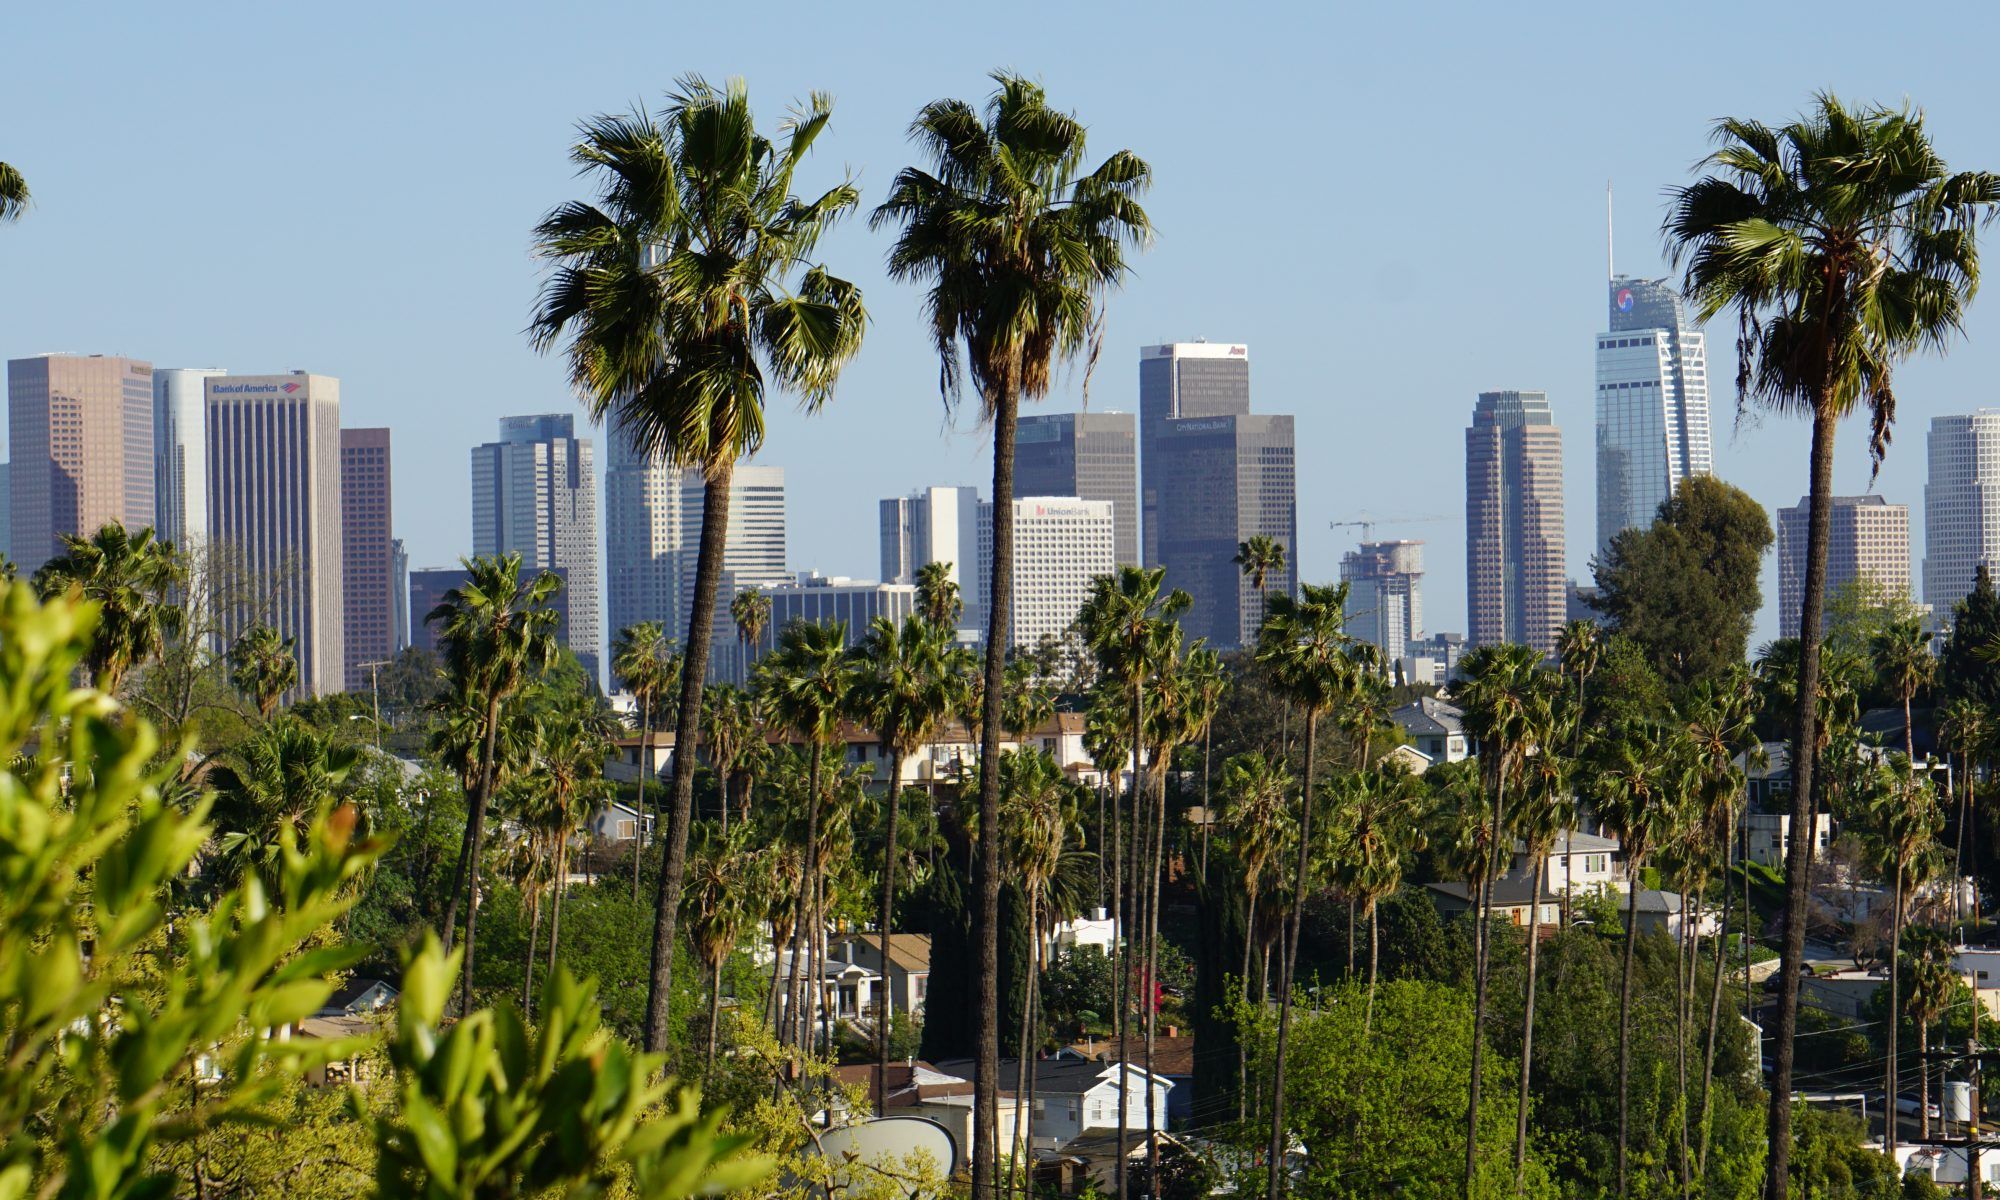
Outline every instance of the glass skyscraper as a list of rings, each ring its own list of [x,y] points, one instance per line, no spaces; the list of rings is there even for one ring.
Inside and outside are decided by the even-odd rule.
[[[1676,291],[1665,281],[1616,276],[1609,281],[1609,329],[1596,337],[1597,551],[1602,558],[1616,534],[1628,528],[1651,526],[1659,507],[1685,477],[1712,474],[1713,464],[1704,335],[1689,322]]]

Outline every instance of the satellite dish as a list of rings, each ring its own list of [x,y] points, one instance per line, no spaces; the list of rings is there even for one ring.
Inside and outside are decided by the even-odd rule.
[[[905,1166],[915,1155],[924,1154],[934,1163],[942,1178],[949,1178],[958,1166],[956,1144],[947,1128],[933,1119],[911,1116],[884,1117],[831,1130],[819,1137],[817,1151],[825,1156],[832,1167],[831,1192],[854,1186],[866,1186],[884,1179],[903,1179]],[[911,1195],[918,1191],[912,1180]]]

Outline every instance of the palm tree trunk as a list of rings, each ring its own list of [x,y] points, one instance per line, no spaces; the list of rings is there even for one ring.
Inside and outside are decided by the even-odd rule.
[[[1208,878],[1208,854],[1211,828],[1214,822],[1214,816],[1211,804],[1212,756],[1212,722],[1203,728],[1203,780],[1202,803],[1204,817],[1202,833],[1201,862],[1200,867],[1202,884],[1206,885]]]
[[[645,782],[652,769],[652,758],[650,754],[650,687],[642,704],[640,732],[639,762],[635,820],[633,860],[633,902],[637,905],[641,892],[641,862],[645,845]]]
[[[1682,902],[1682,917],[1676,954],[1676,1062],[1679,1109],[1678,1132],[1679,1172],[1681,1179],[1683,1200],[1688,1200],[1690,1188],[1689,1166],[1691,1161],[1688,1138],[1687,1071],[1687,1031],[1696,963],[1695,957],[1698,947],[1690,927],[1691,920],[1698,920],[1699,900],[1685,893]]]
[[[1546,874],[1546,855],[1538,854],[1535,861],[1527,954],[1527,973],[1524,1002],[1524,1019],[1518,1095],[1516,1142],[1514,1150],[1515,1191],[1519,1193],[1523,1185],[1532,1066],[1533,1038],[1537,999],[1540,901]]]
[[[1120,940],[1119,991],[1116,1029],[1121,1067],[1118,1082],[1118,1112],[1116,1124],[1115,1200],[1128,1200],[1128,1072],[1122,1068],[1130,1050],[1130,1015],[1136,992],[1132,979],[1135,936],[1143,936],[1141,917],[1143,887],[1139,868],[1142,860],[1141,845],[1147,840],[1143,818],[1144,771],[1143,734],[1144,693],[1142,676],[1133,681],[1131,710],[1133,759],[1129,796],[1130,818],[1128,844],[1130,863],[1122,868],[1130,882],[1126,899],[1129,912],[1122,915],[1121,925],[1125,936]]]
[[[1489,909],[1491,881],[1483,870],[1470,895],[1474,920],[1474,936],[1475,1016],[1469,1068],[1465,1175],[1465,1198],[1472,1200],[1477,1172],[1478,1134],[1478,1115],[1483,1085],[1483,1036],[1488,980],[1486,966],[1491,936]]]
[[[1801,610],[1798,712],[1793,744],[1792,838],[1786,857],[1785,934],[1779,973],[1780,982],[1769,1094],[1764,1200],[1788,1200],[1794,1055],[1801,965],[1803,961],[1808,893],[1807,863],[1813,837],[1811,821],[1818,724],[1817,706],[1830,521],[1836,416],[1827,397],[1815,397],[1811,455],[1808,538]]]
[[[672,768],[672,794],[658,891],[650,965],[651,983],[646,1016],[645,1049],[658,1054],[667,1046],[674,949],[692,813],[693,784],[697,766],[693,749],[700,741],[701,696],[710,654],[711,633],[727,535],[734,460],[724,460],[709,468],[704,486],[704,512],[693,599],[685,645]]]
[[[1155,748],[1156,796],[1155,817],[1147,907],[1144,1055],[1148,1150],[1148,1194],[1158,1198],[1160,1185],[1159,1136],[1159,1116],[1156,1112],[1156,1090],[1153,1084],[1154,1059],[1160,986],[1158,980],[1158,939],[1166,808],[1167,771],[1171,761],[1171,747],[1164,745]]]
[[[717,1050],[717,1028],[719,1023],[720,975],[721,960],[710,963],[710,997],[706,1052],[703,1073],[704,1087],[712,1077]]]
[[[1316,746],[1317,711],[1308,707],[1304,714],[1304,780],[1300,804],[1299,851],[1295,874],[1295,892],[1284,935],[1283,962],[1280,976],[1279,1019],[1274,1053],[1269,1168],[1266,1184],[1266,1200],[1278,1200],[1283,1190],[1285,1158],[1288,1146],[1284,1117],[1285,1070],[1293,1002],[1294,975],[1302,920],[1309,880]]]
[[[1031,925],[1030,969],[1025,1007],[1035,1015],[1030,1022],[1031,1038],[1039,1033],[1040,997],[1040,975],[1045,963],[1046,955],[1039,924]],[[1038,1084],[1038,1049],[1027,1049],[1024,1066],[1027,1080],[1028,1112],[1028,1134],[1023,1168],[1022,1193],[1024,1197],[1032,1194],[1034,1164],[1032,1138],[1033,1132],[1033,1106]],[[1038,886],[1038,892],[1046,890],[1046,883]]]
[[[894,918],[895,872],[899,856],[898,823],[900,804],[900,781],[903,757],[899,741],[892,740],[890,750],[890,778],[887,802],[885,837],[886,844],[879,918],[882,995],[876,1014],[878,1041],[877,1068],[875,1074],[875,1103],[877,1116],[886,1115],[886,1082],[890,1053],[889,1042],[894,1010],[894,990],[891,984],[890,951]]]
[[[788,986],[787,1026],[797,1030],[797,1036],[791,1039],[794,1045],[804,1047],[808,1041],[811,1001],[808,993],[820,983],[811,977],[811,966],[813,869],[817,836],[816,824],[822,748],[815,739],[809,752],[809,777],[804,869],[800,877],[792,935],[791,971]]]
[[[531,918],[530,933],[524,957],[523,1015],[531,1021],[533,1016],[533,972],[541,918],[541,896],[536,892],[530,899]]]
[[[1010,1146],[1008,1187],[1011,1192],[1032,1148],[1033,1095],[1029,1072],[1034,966],[1034,944],[1038,936],[1037,890],[1032,881],[1024,881],[1027,902],[1030,939],[1028,979],[1025,984],[1017,1045],[1017,1066],[1015,1078],[1015,1127]]]
[[[1930,1088],[1930,1076],[1928,1060],[1928,1021],[1919,1021],[1918,1026],[1920,1041],[1919,1070],[1920,1080],[1920,1138],[1927,1141],[1931,1135],[1929,1108]]]
[[[978,907],[975,928],[979,964],[977,994],[971,1200],[994,1200],[996,1189],[998,1104],[1000,843],[999,834],[999,769],[1005,653],[1010,640],[1014,531],[1012,515],[1016,429],[1019,396],[1013,388],[1002,385],[995,395],[992,555],[984,677],[985,697],[980,734]]]
[[[1711,1139],[1711,1094],[1716,1046],[1718,1036],[1723,979],[1726,972],[1726,947],[1732,892],[1725,874],[1722,890],[1723,898],[1721,925],[1716,936],[1702,1079],[1699,1145],[1696,1174],[1705,1179],[1707,1155]],[[1747,951],[1747,912],[1744,938]],[[1748,972],[1748,962],[1746,953],[1746,976]]]
[[[1249,901],[1244,932],[1243,965],[1241,984],[1241,998],[1246,1011],[1251,998],[1251,972],[1252,950],[1256,937],[1258,890],[1254,883],[1249,889]],[[1239,1122],[1248,1118],[1248,1087],[1247,1068],[1249,1043],[1244,1030],[1239,1029],[1237,1035],[1239,1055]]]
[[[1622,1198],[1628,1195],[1630,1023],[1633,953],[1637,935],[1637,907],[1640,882],[1638,875],[1640,863],[1636,856],[1629,862],[1632,876],[1628,890],[1627,933],[1623,955],[1619,1025],[1619,1127],[1617,1160],[1618,1194]]]
[[[1898,1031],[1901,1013],[1899,989],[1899,964],[1902,923],[1904,869],[1899,861],[1895,870],[1891,900],[1892,939],[1888,965],[1890,998],[1887,1020],[1887,1045],[1885,1119],[1885,1150],[1893,1158],[1898,1145],[1897,1126],[1898,1075]]]
[[[1105,787],[1101,779],[1097,791],[1097,822],[1096,826],[1097,874],[1097,904],[1101,910],[1106,904],[1105,852],[1107,847],[1105,820]]]
[[[1377,983],[1379,950],[1378,910],[1376,899],[1370,895],[1367,904],[1367,912],[1369,932],[1368,989],[1364,1023],[1364,1038],[1372,1037],[1372,1015]]]
[[[477,794],[470,799],[469,825],[446,914],[444,942],[447,953],[451,948],[457,910],[462,894],[469,889],[473,896],[468,902],[458,1012],[469,1012],[476,942],[478,871],[483,854],[484,822],[493,786],[498,724],[501,705],[499,697],[489,698],[483,735]]]

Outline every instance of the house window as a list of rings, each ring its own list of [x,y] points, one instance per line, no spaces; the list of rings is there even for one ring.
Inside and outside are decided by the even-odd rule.
[[[1033,1100],[1033,1118],[1038,1121],[1045,1117],[1045,1101],[1038,1097]]]

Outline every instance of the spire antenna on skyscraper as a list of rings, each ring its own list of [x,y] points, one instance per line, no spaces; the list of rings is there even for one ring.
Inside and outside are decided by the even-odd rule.
[[[1607,280],[1615,278],[1614,260],[1612,180],[1607,179],[1606,190],[1607,238]]]

